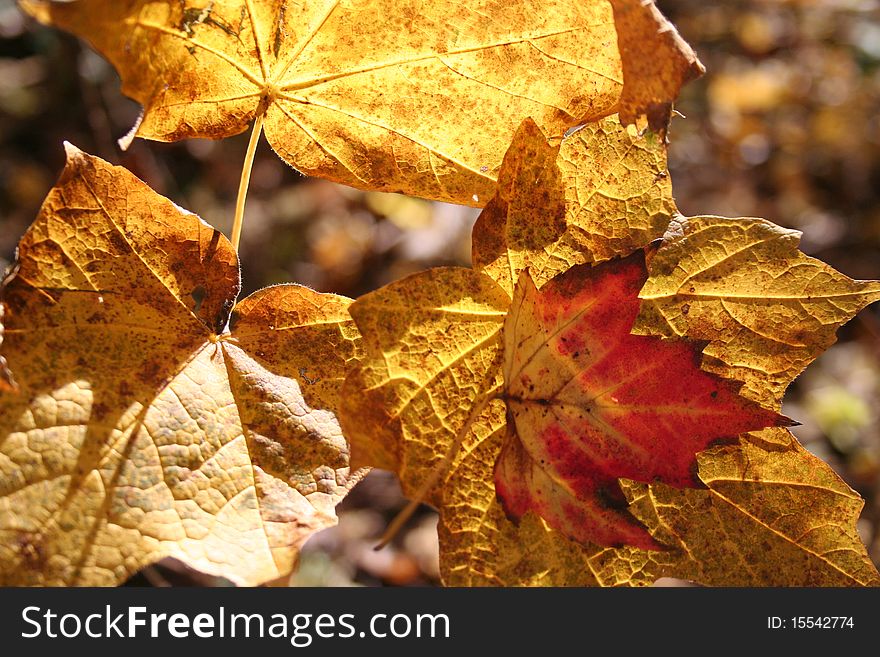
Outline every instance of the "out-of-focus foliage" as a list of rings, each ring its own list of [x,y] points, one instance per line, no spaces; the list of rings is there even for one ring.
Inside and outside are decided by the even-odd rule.
[[[803,248],[836,266],[840,257],[852,263],[845,269],[854,277],[870,277],[875,270],[872,251],[880,244],[880,206],[877,195],[880,179],[880,4],[874,0],[738,0],[708,3],[697,0],[666,0],[659,3],[687,40],[694,43],[710,74],[684,87],[677,108],[689,118],[672,122],[670,155],[678,204],[685,215],[711,212],[724,215],[769,217],[778,224],[804,231]]]

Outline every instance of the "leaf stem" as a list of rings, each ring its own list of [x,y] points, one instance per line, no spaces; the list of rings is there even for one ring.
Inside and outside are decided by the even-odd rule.
[[[243,165],[236,204],[231,237],[232,246],[238,253],[244,216],[244,210],[256,148],[262,131],[263,119],[262,113],[255,118]]]
[[[472,409],[468,417],[457,434],[445,457],[434,468],[423,482],[414,496],[400,512],[393,519],[373,549],[379,550],[386,546],[396,535],[439,481],[442,476],[447,473],[465,438],[476,420],[482,413],[491,401],[498,398],[497,392],[501,385],[491,388],[480,402]]]

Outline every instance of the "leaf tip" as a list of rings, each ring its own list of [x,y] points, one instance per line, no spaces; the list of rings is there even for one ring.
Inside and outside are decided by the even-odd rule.
[[[144,112],[142,108],[140,113],[134,124],[126,134],[117,140],[117,144],[122,151],[127,151],[136,137],[144,118]]]
[[[84,155],[84,152],[76,146],[70,142],[65,140],[63,143],[63,147],[65,151],[66,157],[68,161],[74,160],[79,158]]]
[[[517,133],[524,133],[547,138],[535,120],[530,116],[528,116],[522,120],[517,130]]]
[[[65,180],[70,176],[74,176],[83,169],[87,162],[93,157],[70,142],[64,140],[63,145],[65,153],[65,165],[64,170],[61,175],[61,180]]]
[[[774,413],[776,418],[774,423],[766,425],[769,427],[774,427],[789,428],[793,427],[802,426],[802,423],[787,416],[782,414]]]

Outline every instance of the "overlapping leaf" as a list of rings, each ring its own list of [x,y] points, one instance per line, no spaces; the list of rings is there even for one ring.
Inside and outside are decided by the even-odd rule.
[[[786,387],[803,369],[834,342],[836,329],[869,303],[880,299],[880,281],[853,281],[822,262],[798,252],[799,233],[757,218],[734,219],[708,216],[675,219],[649,267],[651,275],[640,295],[643,301],[635,332],[672,337],[685,335],[710,342],[705,351],[711,371],[745,382],[743,393],[763,403],[779,403]]]
[[[525,120],[505,158],[498,195],[489,203],[475,226],[474,262],[489,274],[467,269],[437,269],[419,273],[356,301],[351,311],[374,353],[382,358],[354,371],[345,384],[353,393],[344,395],[355,433],[364,437],[352,442],[353,458],[400,472],[403,483],[425,481],[449,451],[458,428],[469,423],[475,431],[494,422],[489,417],[503,412],[503,404],[485,401],[501,387],[499,335],[519,273],[528,267],[539,284],[574,264],[610,257],[609,241],[589,236],[609,198],[619,197],[629,207],[656,207],[661,215],[673,206],[666,177],[662,147],[621,127],[614,116],[594,128],[578,132],[559,147],[551,147],[532,121]],[[642,247],[661,235],[666,226],[635,211],[633,235],[621,238],[624,249]],[[576,164],[589,161],[591,150],[633,153],[598,177],[592,168]],[[613,230],[620,235],[627,234],[627,214],[619,210]],[[554,221],[545,221],[544,207],[554,207]],[[543,192],[556,189],[564,200]],[[626,172],[627,183],[618,184]],[[637,168],[639,159],[648,164]]]
[[[17,390],[0,392],[0,580],[5,584],[116,584],[147,564],[171,555],[205,572],[221,574],[239,583],[254,584],[291,572],[300,546],[311,533],[335,522],[334,506],[358,478],[349,471],[347,446],[334,415],[342,376],[357,356],[357,333],[346,311],[350,300],[291,285],[266,288],[233,307],[240,286],[237,256],[221,233],[157,195],[127,172],[69,147],[67,167],[19,246],[17,271],[1,288],[5,330],[2,351],[15,378]]]
[[[479,430],[470,432],[463,442],[462,453],[445,483],[439,528],[441,574],[445,584],[457,586],[629,586],[648,585],[664,572],[664,567],[675,563],[675,554],[664,551],[650,551],[629,547],[613,548],[581,544],[552,528],[531,510],[515,525],[507,516],[497,498],[493,475],[505,435],[503,408],[495,418],[495,431]]]
[[[577,266],[555,277],[538,292],[527,271],[520,276],[503,329],[505,398],[508,409],[507,439],[495,467],[496,492],[509,515],[518,518],[533,509],[553,527],[583,543],[657,548],[654,542],[625,509],[617,480],[623,477],[649,482],[659,481],[680,487],[697,485],[693,472],[695,454],[717,440],[768,426],[787,424],[788,420],[739,396],[736,385],[700,370],[700,344],[683,340],[671,341],[629,334],[639,308],[637,293],[647,277],[642,252],[594,267]]]
[[[611,0],[618,34],[618,46],[622,56],[622,73],[626,83],[617,109],[624,124],[634,123],[641,115],[645,115],[649,128],[664,135],[669,120],[672,103],[677,95],[677,90],[686,82],[702,74],[705,70],[672,25],[664,19],[652,0]],[[644,53],[639,56],[626,56],[626,53],[641,53],[645,43],[651,43],[653,49],[650,54]]]
[[[665,147],[656,135],[649,132],[640,137],[633,128],[622,129],[616,116],[584,126],[555,147],[545,140],[539,126],[527,119],[517,131],[514,141],[517,146],[507,153],[494,196],[481,213],[473,232],[473,264],[494,279],[511,295],[520,271],[529,268],[538,288],[555,275],[575,265],[602,261],[638,249],[663,235],[675,212],[670,181],[666,171]],[[544,208],[539,220],[535,220],[535,207]]]
[[[135,135],[164,141],[192,137],[221,138],[242,132],[257,114],[264,114],[266,137],[280,156],[301,171],[363,188],[393,191],[481,206],[491,195],[502,156],[520,120],[531,115],[548,134],[561,134],[566,127],[609,115],[620,107],[627,122],[647,113],[653,125],[664,124],[681,83],[703,71],[695,55],[651,4],[636,0],[524,0],[502,4],[480,0],[429,2],[327,0],[304,4],[242,0],[82,0],[72,3],[25,0],[20,4],[34,16],[85,37],[116,66],[122,78],[124,92],[144,105],[143,119]]]
[[[625,256],[651,239],[657,227],[636,212],[633,232],[627,232],[627,213],[608,217],[619,226],[621,252],[590,250],[594,240],[572,217],[584,216],[571,183],[563,183],[548,149],[534,129],[523,127],[505,159],[500,180],[538,181],[518,187],[502,184],[475,229],[474,262],[483,270],[444,269],[417,274],[357,300],[350,310],[363,335],[366,357],[346,380],[341,422],[352,444],[353,461],[395,470],[408,494],[422,497],[440,509],[441,568],[447,584],[644,584],[668,573],[718,585],[745,581],[732,571],[751,566],[752,583],[786,585],[792,568],[773,567],[786,555],[809,566],[808,574],[796,580],[816,585],[878,583],[878,576],[854,530],[861,502],[822,461],[806,455],[784,428],[742,435],[732,446],[701,453],[695,465],[700,488],[675,488],[651,482],[651,475],[620,480],[634,516],[650,532],[660,550],[644,550],[634,546],[608,547],[567,538],[577,534],[536,504],[515,522],[502,510],[495,484],[500,455],[511,443],[510,381],[505,378],[502,326],[518,290],[512,284],[526,268],[541,290],[559,285],[553,278],[579,261],[589,263],[616,255]],[[662,190],[664,181],[648,156],[630,175],[645,177],[644,185],[633,184],[664,213],[674,209]],[[718,540],[732,550],[743,542],[763,540],[773,532],[774,546],[759,569],[748,558],[706,547]],[[804,256],[791,249],[775,267],[790,269],[792,281],[804,286],[817,269],[802,267]],[[663,246],[648,266],[651,273],[645,291],[666,270],[658,267],[673,246]],[[753,297],[761,297],[761,267],[742,267],[743,282],[752,272]],[[874,297],[867,293],[833,320],[837,326]],[[604,158],[593,136],[580,142],[585,158]],[[570,248],[571,257],[553,257],[560,243],[572,243],[575,235],[584,249]],[[545,380],[573,373],[563,362],[547,369]],[[620,129],[617,140],[632,140],[647,152],[646,139]],[[836,275],[842,289],[864,290],[866,285]],[[798,331],[794,323],[815,317],[807,303],[801,320],[793,317],[787,330]],[[571,310],[562,299],[560,310],[547,306],[537,317]],[[774,395],[750,394],[755,399],[778,408]],[[727,504],[723,521],[707,509]],[[674,520],[675,536],[664,530],[666,515]],[[587,195],[587,204],[604,202],[605,194]],[[656,499],[659,510],[652,519],[647,501]],[[639,326],[642,332],[654,332],[644,315]],[[806,507],[804,490],[821,501]],[[753,500],[761,499],[763,516],[753,512]],[[597,444],[584,441],[569,447],[591,449]],[[763,307],[771,316],[780,311],[771,302]],[[623,207],[639,207],[638,193]],[[675,336],[707,338],[684,330]],[[594,272],[620,265],[594,264]],[[718,341],[729,342],[729,333],[719,332]],[[676,381],[670,381],[668,394],[676,394]],[[672,232],[665,243],[675,244]]]
[[[854,523],[864,503],[828,466],[805,450],[787,431],[778,430],[777,443],[787,439],[788,449],[767,449],[746,440],[735,448],[719,448],[699,455],[699,475],[707,490],[675,490],[661,484],[648,485],[622,482],[633,512],[662,543],[680,547],[683,557],[664,571],[668,575],[689,579],[713,586],[758,586],[771,584],[781,586],[833,586],[880,585],[877,570],[866,557]]]

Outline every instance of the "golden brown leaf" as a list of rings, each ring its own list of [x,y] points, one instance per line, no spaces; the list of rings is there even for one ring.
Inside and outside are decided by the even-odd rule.
[[[669,557],[667,553],[626,547],[618,549],[583,545],[550,528],[547,523],[533,512],[527,512],[516,525],[508,518],[497,498],[494,483],[495,463],[505,438],[504,410],[496,415],[494,430],[485,436],[486,429],[473,432],[466,438],[452,474],[444,483],[444,503],[440,507],[439,537],[441,554],[441,575],[445,584],[452,586],[644,586],[652,583],[661,573],[661,566]]]
[[[347,447],[333,412],[338,401],[334,388],[356,355],[355,330],[346,310],[349,300],[295,286],[267,287],[236,306],[231,333],[225,326],[240,286],[237,256],[221,233],[157,195],[128,172],[69,147],[67,167],[18,247],[19,270],[1,289],[6,334],[2,349],[18,385],[17,392],[0,392],[0,579],[4,584],[107,585],[119,583],[147,564],[171,555],[206,573],[221,574],[241,584],[255,584],[291,572],[301,544],[313,532],[335,522],[334,506],[358,478],[349,472]]]
[[[525,125],[506,159],[498,195],[483,212],[474,239],[475,263],[483,273],[462,269],[431,270],[399,281],[357,300],[350,310],[363,336],[365,356],[347,378],[340,420],[359,462],[397,471],[406,493],[435,505],[440,512],[441,570],[446,584],[567,585],[643,585],[665,575],[683,576],[715,585],[741,582],[742,574],[723,575],[743,566],[737,554],[701,548],[724,539],[725,524],[712,524],[703,509],[682,502],[710,494],[707,490],[626,483],[634,514],[665,549],[607,548],[572,540],[529,510],[515,524],[503,513],[492,480],[503,445],[509,440],[510,382],[506,380],[499,330],[511,306],[512,274],[526,269],[535,281],[549,282],[570,264],[563,258],[544,257],[557,243],[561,229],[569,230],[571,200],[553,169],[556,149],[539,143],[535,127]],[[847,552],[836,564],[844,573],[839,579],[809,571],[815,582],[872,582],[877,575],[853,529],[860,506],[857,497],[826,467],[806,458],[783,429],[769,429],[740,438],[741,444],[698,454],[701,481],[720,491],[723,477],[734,478],[730,463],[744,464],[742,472],[769,508],[789,509],[801,518],[787,521],[792,535],[783,541],[794,562],[812,565],[815,552]],[[817,271],[829,282],[843,278],[823,265],[819,270],[793,248],[751,261],[738,270],[752,297],[760,295],[769,275],[789,267],[791,278],[807,289]],[[658,530],[634,491],[658,490],[674,503],[680,527],[701,527],[693,547]],[[604,257],[624,256],[651,233],[637,227],[632,235],[625,219],[620,222],[620,241],[610,243]],[[848,502],[833,509],[821,502],[813,509],[792,492],[810,490],[816,483]],[[603,162],[603,154],[590,139],[619,144],[599,130],[588,133],[579,167],[590,170],[590,160]],[[672,231],[651,264],[653,277],[659,276],[657,265],[677,243]],[[599,259],[589,250],[594,238],[584,230],[584,252],[570,251],[588,263]],[[656,199],[660,211],[670,211],[671,201],[656,189],[645,197]],[[766,464],[753,471],[747,468],[752,451],[766,454]],[[663,337],[707,339],[684,324],[681,332]],[[815,536],[796,536],[794,527],[815,528]],[[756,396],[768,407],[778,410],[778,398]],[[639,164],[651,170],[663,159],[646,157]],[[829,333],[850,315],[834,314]],[[755,526],[740,509],[741,520],[755,536]],[[515,180],[526,190],[522,195],[513,194]],[[754,584],[780,582],[780,576],[763,581],[755,577]],[[752,244],[743,237],[739,246],[747,253]],[[814,350],[824,348],[820,336]],[[549,317],[550,308],[537,316]],[[761,267],[771,260],[773,269]]]
[[[735,219],[708,216],[687,218],[679,217],[671,224],[661,246],[649,264],[650,277],[639,295],[643,301],[635,332],[666,337],[684,336],[711,342],[704,351],[707,368],[729,378],[745,382],[743,394],[765,404],[777,404],[789,383],[817,356],[834,343],[836,330],[866,305],[880,299],[880,281],[855,281],[798,250],[800,232],[782,228],[762,219],[748,218]]]
[[[366,365],[353,371],[345,382],[340,419],[352,443],[352,464],[370,463],[399,473],[404,492],[413,497],[439,466],[444,474],[424,497],[440,509],[441,569],[447,585],[529,585],[596,584],[598,578],[585,566],[598,551],[598,565],[609,550],[599,548],[587,549],[546,526],[542,520],[529,513],[519,527],[508,520],[496,499],[492,473],[505,430],[505,406],[500,399],[489,399],[500,383],[500,330],[509,298],[487,278],[465,269],[445,268],[418,273],[359,299],[349,309],[365,335]],[[618,583],[629,581],[620,564],[612,563],[602,574]],[[653,554],[634,550],[634,561],[652,562]],[[630,578],[639,583],[651,582],[634,568]],[[453,461],[441,467],[446,455],[452,453]],[[466,295],[458,294],[459,285],[470,288]]]
[[[624,123],[635,123],[640,116],[645,115],[650,128],[664,136],[678,89],[687,82],[703,74],[705,69],[689,46],[681,38],[673,25],[664,19],[652,0],[610,0],[614,10],[614,18],[618,31],[618,46],[622,56],[622,67],[624,87],[617,111]],[[652,50],[649,54],[643,49],[645,43],[652,43]]]
[[[363,335],[369,335],[362,345],[373,356],[345,380],[341,417],[347,417],[345,432],[356,434],[360,440],[352,440],[352,466],[370,462],[399,473],[406,493],[412,496],[449,452],[465,424],[476,430],[491,425],[497,409],[488,400],[500,385],[501,329],[510,298],[489,278],[465,268],[440,268],[418,273],[365,296],[353,303],[349,309]],[[432,494],[440,490],[433,486],[427,498],[439,506],[441,499]]]
[[[809,453],[789,434],[788,446],[770,448],[745,439],[740,445],[713,449],[698,456],[699,476],[709,489],[675,489],[659,484],[622,483],[634,513],[660,542],[681,548],[681,560],[667,569],[666,574],[712,586],[845,586],[880,585],[880,577],[859,539],[855,521],[865,503],[824,462]],[[770,429],[762,433],[788,433],[785,429]]]
[[[136,136],[168,141],[189,137],[223,138],[243,131],[258,113],[264,113],[266,137],[280,156],[301,171],[362,188],[401,192],[479,206],[489,198],[506,147],[522,119],[531,115],[548,134],[560,134],[569,126],[609,115],[623,102],[631,120],[654,105],[673,102],[686,73],[701,70],[692,53],[653,7],[602,0],[528,0],[502,4],[480,0],[424,2],[329,0],[304,4],[242,0],[81,0],[71,3],[25,0],[20,4],[34,16],[85,38],[115,65],[123,81],[123,91],[145,107]],[[658,51],[671,60],[660,65],[661,78],[632,64],[639,59],[655,59]]]
[[[495,195],[482,212],[474,228],[472,256],[474,267],[493,277],[510,295],[521,271],[529,267],[534,281],[539,288],[552,277],[575,265],[603,261],[645,246],[663,235],[675,211],[670,181],[667,173],[665,147],[654,133],[637,134],[634,128],[623,128],[615,115],[584,126],[563,140],[559,146],[552,146],[535,123],[528,119],[520,126],[506,155]]]

